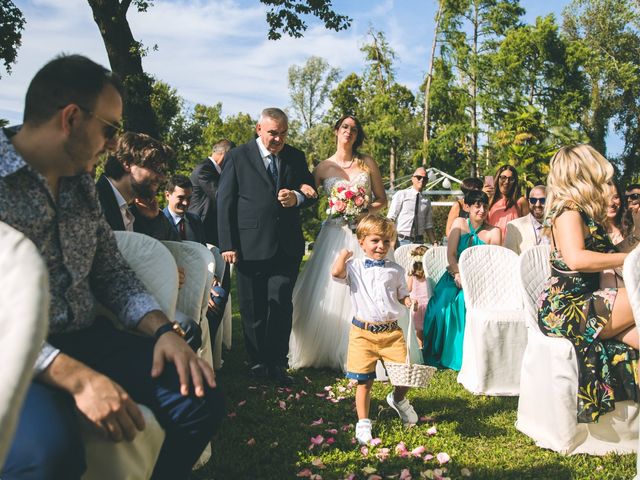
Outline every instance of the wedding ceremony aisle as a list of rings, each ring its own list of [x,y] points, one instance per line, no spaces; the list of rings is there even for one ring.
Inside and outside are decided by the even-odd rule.
[[[385,396],[391,389],[388,383],[375,382],[370,416],[374,421],[374,445],[365,448],[353,443],[355,417],[354,402],[355,389],[335,371],[303,369],[294,372],[295,384],[291,389],[279,388],[270,383],[258,384],[248,379],[239,313],[234,302],[233,348],[223,353],[224,365],[217,375],[226,395],[228,415],[213,444],[211,461],[192,475],[192,479],[274,480],[308,478],[317,480],[350,479],[368,480],[381,479],[545,479],[632,479],[635,474],[636,456],[611,454],[601,457],[583,455],[565,456],[536,447],[533,441],[515,429],[517,397],[491,397],[471,395],[456,382],[456,372],[448,370],[437,372],[427,389],[414,389],[408,395],[421,419],[414,428],[404,429],[396,413],[385,403]]]

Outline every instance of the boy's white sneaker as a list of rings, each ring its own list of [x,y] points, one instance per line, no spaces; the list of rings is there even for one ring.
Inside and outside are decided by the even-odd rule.
[[[355,429],[355,437],[360,445],[366,445],[370,443],[372,439],[371,426],[371,419],[362,419],[357,422]]]
[[[399,402],[394,401],[393,392],[392,392],[387,395],[386,399],[389,406],[395,410],[398,414],[402,421],[406,425],[415,425],[418,421],[418,416],[412,406],[406,398]]]

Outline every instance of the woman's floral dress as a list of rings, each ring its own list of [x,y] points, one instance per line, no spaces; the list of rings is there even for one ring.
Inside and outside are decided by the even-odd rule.
[[[597,422],[599,416],[613,410],[615,406],[615,401],[628,400],[638,401],[638,352],[631,347],[615,340],[600,340],[597,336],[610,319],[617,292],[615,288],[600,289],[599,272],[590,273],[570,271],[555,247],[550,254],[551,276],[538,301],[538,323],[541,330],[547,336],[567,338],[574,346],[578,362],[579,380],[577,399],[577,421],[581,423]],[[590,232],[585,239],[585,249],[608,254],[616,251],[604,228],[581,212],[582,217]]]

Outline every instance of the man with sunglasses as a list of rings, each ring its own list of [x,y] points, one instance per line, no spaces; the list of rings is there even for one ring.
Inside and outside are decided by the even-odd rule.
[[[397,230],[397,246],[414,243],[418,244],[427,243],[436,244],[436,237],[433,227],[431,201],[423,196],[422,192],[427,181],[427,173],[424,167],[418,167],[412,176],[412,187],[398,191],[394,195],[387,216],[396,222]]]
[[[546,187],[542,185],[537,185],[531,189],[528,200],[530,212],[529,214],[511,221],[506,225],[506,233],[504,246],[512,250],[518,255],[527,249],[533,246],[550,243],[548,238],[541,234],[543,217],[546,198]]]
[[[114,136],[122,116],[122,86],[111,72],[83,56],[60,56],[41,68],[27,89],[23,125],[16,134],[0,130],[0,220],[20,231],[35,244],[48,267],[50,296],[48,337],[39,354],[9,452],[0,474],[3,479],[22,478],[55,479],[80,479],[86,467],[80,424],[85,421],[113,441],[131,440],[146,426],[137,402],[149,406],[167,434],[154,471],[154,478],[186,478],[224,416],[224,399],[216,386],[213,370],[191,350],[120,254],[113,234],[99,205],[91,172],[101,155],[115,147]],[[107,319],[94,317],[96,299],[115,313],[124,330],[117,330]]]
[[[628,210],[636,214],[640,211],[640,184],[631,184],[627,186],[625,192],[625,196],[627,204]]]

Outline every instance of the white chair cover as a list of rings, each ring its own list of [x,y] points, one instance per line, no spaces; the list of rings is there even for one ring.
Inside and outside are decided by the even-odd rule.
[[[600,417],[599,423],[585,424],[577,423],[577,411],[578,367],[574,348],[567,339],[548,337],[539,330],[537,316],[537,300],[544,288],[544,284],[550,275],[549,246],[536,246],[521,253],[519,264],[520,282],[528,333],[528,341],[522,362],[520,390],[516,428],[534,440],[537,445],[564,454],[583,454],[601,455],[611,452],[627,453],[635,452],[638,444],[637,405],[630,401],[616,402],[616,410]]]
[[[407,245],[402,245],[396,249],[393,253],[396,262],[407,272],[411,269],[411,259],[410,252],[416,247],[421,245],[419,244],[405,244]]]
[[[144,431],[139,433],[133,441],[115,443],[105,439],[92,429],[89,424],[83,421],[83,436],[86,450],[87,470],[82,479],[87,480],[116,479],[137,480],[150,478],[165,436],[164,432],[150,410],[143,405],[139,405],[145,418],[146,427]],[[175,318],[175,313],[178,290],[178,277],[177,266],[171,253],[162,243],[149,236],[131,232],[114,231],[120,251],[146,287],[154,296],[167,316],[171,319]]]
[[[637,247],[631,251],[625,260],[623,270],[623,275],[628,296],[632,309],[637,329],[640,331],[640,247]],[[640,456],[637,459],[637,472],[636,479],[640,478]],[[637,450],[640,451],[640,445]]]
[[[222,356],[222,346],[224,345],[227,349],[231,349],[232,339],[232,303],[231,292],[227,292],[228,297],[222,321],[218,329],[213,346],[213,354],[214,368],[217,370],[221,368],[223,363]],[[216,276],[220,280],[222,280],[226,263],[217,247],[208,243],[207,247],[214,256],[214,263],[210,270],[211,274]]]
[[[5,224],[0,222],[0,310],[0,386],[0,462],[0,471],[12,441],[21,407],[32,378],[33,367],[42,343],[46,339],[49,317],[49,300],[48,271],[35,245],[20,232]]]
[[[425,254],[423,258],[423,267],[428,279],[430,290],[432,293],[435,286],[445,272],[448,264],[447,255],[447,246],[437,246],[435,247],[431,247]]]
[[[208,322],[206,316],[211,285],[213,280],[214,259],[212,253],[200,243],[188,241],[177,242],[173,241],[162,241],[173,255],[177,265],[185,270],[185,280],[182,288],[178,290],[177,310],[197,321],[200,326],[202,334],[202,346],[198,352],[198,356],[206,361],[213,367],[213,355]],[[208,444],[194,467],[198,468],[207,463],[211,455],[211,448]]]
[[[457,379],[470,393],[503,396],[514,396],[519,394],[521,360],[527,343],[527,335],[521,298],[518,286],[518,256],[513,252],[501,246],[489,245],[470,247],[462,252],[459,261],[459,268],[466,306],[466,321],[464,337],[462,365]]]

